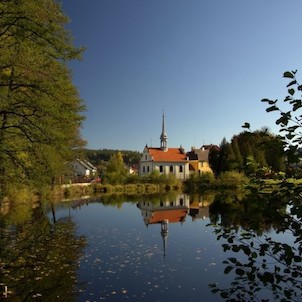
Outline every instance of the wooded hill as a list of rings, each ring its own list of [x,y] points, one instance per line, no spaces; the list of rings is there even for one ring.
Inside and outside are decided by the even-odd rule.
[[[88,149],[84,149],[83,151],[84,155],[90,162],[96,166],[100,165],[103,162],[108,162],[113,154],[114,154],[118,151],[122,153],[123,159],[125,164],[130,166],[138,164],[139,161],[141,157],[141,153],[136,151],[124,150],[103,149],[96,150]]]

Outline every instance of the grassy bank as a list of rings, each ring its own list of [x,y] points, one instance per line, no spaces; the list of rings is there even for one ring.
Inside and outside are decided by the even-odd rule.
[[[163,193],[180,189],[179,185],[160,184],[148,183],[139,183],[137,184],[111,185],[109,184],[92,184],[88,185],[80,184],[68,186],[57,186],[52,193],[52,197],[56,200],[84,196],[88,195],[92,196],[96,194],[118,194],[137,195],[152,194]]]

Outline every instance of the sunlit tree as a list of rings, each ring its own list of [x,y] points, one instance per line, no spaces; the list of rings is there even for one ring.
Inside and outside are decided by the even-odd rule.
[[[67,62],[74,59],[79,59],[81,51],[73,46],[70,34],[64,27],[68,20],[58,3],[53,0],[9,0],[0,2],[0,47],[1,51],[0,62],[0,180],[1,190],[5,189],[6,184],[16,181],[36,187],[45,184],[50,185],[62,171],[66,163],[72,156],[72,150],[82,145],[79,133],[79,128],[83,119],[82,111],[84,107],[76,89],[72,83],[70,72],[67,67]]]
[[[116,152],[116,153],[112,155],[108,163],[104,180],[109,183],[112,184],[123,184],[126,178],[127,173],[127,169],[125,167],[122,154],[121,152]]]

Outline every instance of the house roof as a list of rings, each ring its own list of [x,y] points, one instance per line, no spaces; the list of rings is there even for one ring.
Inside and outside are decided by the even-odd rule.
[[[149,220],[148,223],[151,224],[160,223],[166,219],[170,220],[169,221],[169,223],[175,223],[184,221],[188,211],[186,208],[182,208],[180,209],[170,209],[156,210],[152,212],[152,216]]]
[[[148,150],[154,162],[187,162],[187,158],[186,155],[181,148],[168,148],[168,150],[164,151],[160,148],[155,148],[149,147]]]
[[[216,151],[220,151],[220,147],[216,145],[211,144],[209,145],[204,145],[200,148],[202,149],[203,148],[207,150],[211,150],[212,152],[212,150]]]
[[[85,169],[90,170],[96,170],[96,167],[92,165],[89,161],[81,159],[76,159],[76,161],[82,165]]]
[[[187,155],[189,158],[189,160],[197,160],[201,162],[208,162],[209,153],[209,149],[205,150],[201,149],[195,149],[187,153]]]

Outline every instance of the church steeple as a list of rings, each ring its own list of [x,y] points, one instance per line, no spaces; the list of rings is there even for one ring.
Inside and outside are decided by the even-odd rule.
[[[160,138],[161,144],[161,148],[163,151],[167,151],[168,150],[167,145],[167,141],[168,137],[166,133],[165,126],[165,117],[163,112],[162,123],[162,132]]]
[[[166,255],[167,245],[168,229],[169,220],[168,219],[164,219],[161,223],[161,235],[163,239],[163,245],[164,259]]]

